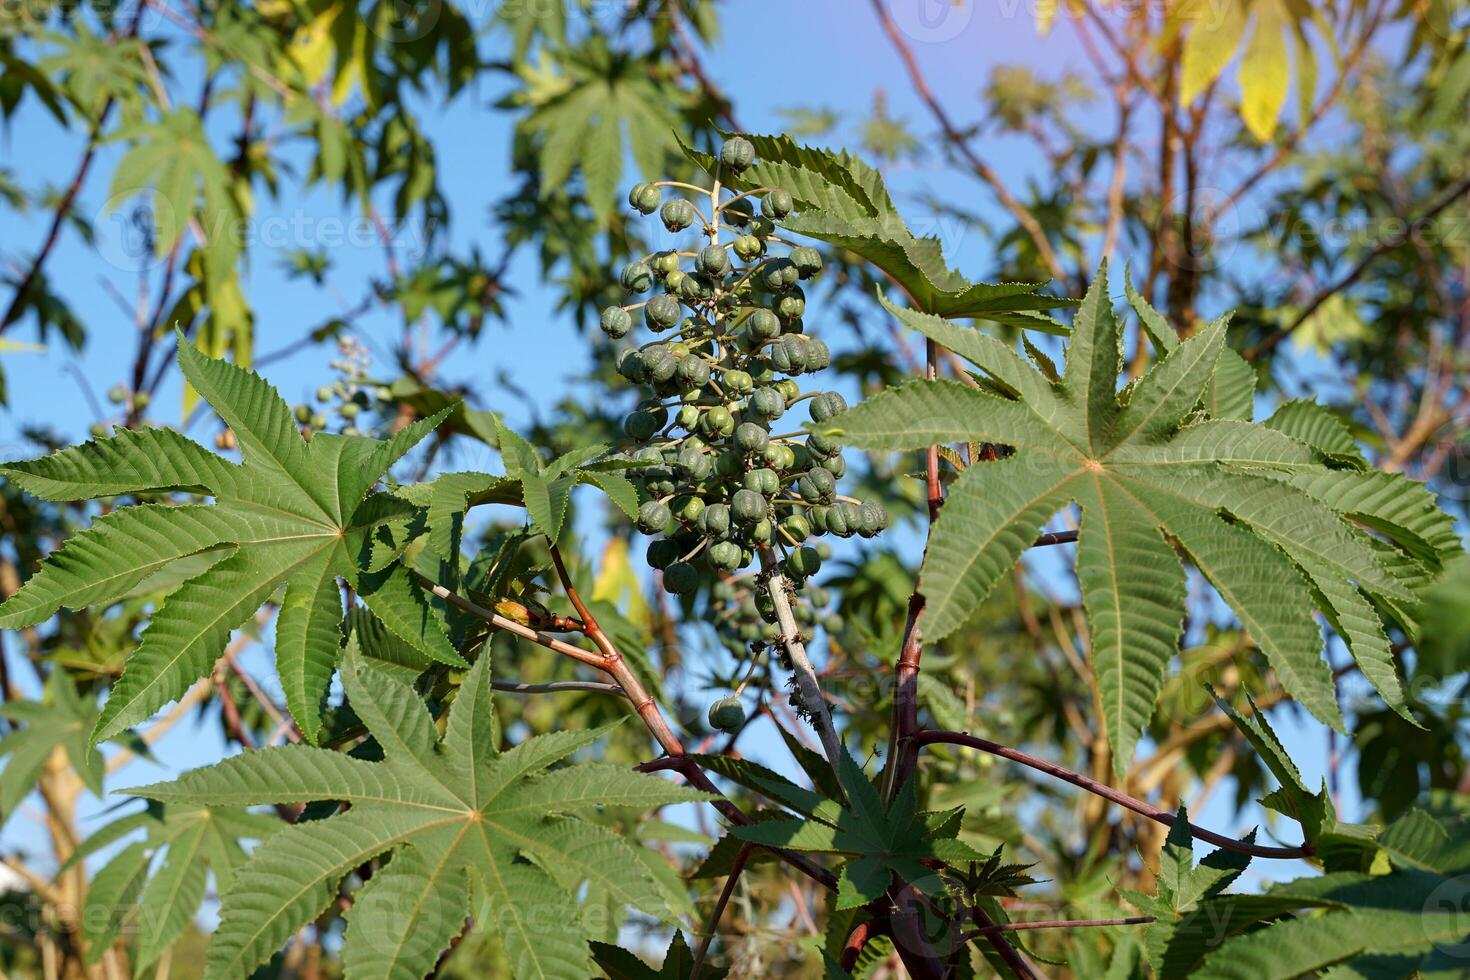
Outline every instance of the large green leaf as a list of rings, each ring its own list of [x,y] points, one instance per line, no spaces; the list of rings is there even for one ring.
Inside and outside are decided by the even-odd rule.
[[[55,669],[47,679],[45,701],[13,701],[0,705],[0,716],[12,724],[12,730],[0,739],[0,760],[5,761],[0,773],[0,826],[4,825],[24,797],[35,787],[38,774],[56,749],[63,749],[72,767],[90,791],[99,796],[103,794],[104,761],[89,738],[98,714],[95,703],[79,696],[66,672]]]
[[[135,976],[147,976],[158,957],[182,935],[199,911],[211,872],[220,891],[227,889],[248,856],[240,841],[262,841],[284,826],[277,818],[235,809],[172,804],[125,816],[100,829],[84,842],[72,858],[73,862],[141,829],[143,838],[118,852],[97,871],[82,917],[87,963],[94,963],[125,930],[132,946],[131,955]]]
[[[1055,513],[1073,502],[1082,508],[1077,564],[1105,721],[1119,773],[1126,768],[1176,649],[1186,595],[1180,552],[1206,576],[1257,642],[1286,689],[1321,720],[1340,728],[1342,721],[1313,610],[1319,609],[1348,644],[1366,676],[1397,711],[1406,709],[1378,608],[1412,605],[1416,592],[1459,547],[1451,523],[1420,486],[1401,477],[1325,465],[1348,456],[1338,434],[1285,417],[1274,427],[1211,417],[1202,401],[1223,363],[1226,323],[1217,320],[1186,341],[1173,343],[1173,331],[1151,324],[1166,351],[1144,376],[1120,393],[1121,343],[1103,269],[1077,312],[1062,378],[1053,381],[996,340],[915,311],[890,307],[904,322],[974,363],[989,383],[980,390],[953,382],[913,382],[879,394],[830,423],[856,446],[873,450],[911,450],[948,442],[981,442],[1009,448],[999,461],[974,464],[955,482],[932,536],[922,573],[926,597],[925,636],[937,640],[960,629]]]
[[[897,211],[879,173],[854,156],[803,146],[786,136],[748,136],[756,149],[757,163],[738,175],[720,167],[714,156],[684,146],[686,156],[738,192],[778,186],[789,191],[799,212],[782,221],[782,229],[844,248],[874,265],[903,290],[917,308],[947,318],[978,318],[1051,333],[1065,332],[1059,322],[1039,312],[1071,305],[1069,300],[1042,294],[1037,283],[973,283],[947,265],[938,237],[915,237]]]
[[[643,809],[708,797],[659,778],[596,762],[550,768],[600,737],[605,729],[537,736],[501,753],[492,708],[488,657],[475,663],[449,713],[442,743],[427,709],[412,688],[351,655],[343,664],[343,682],[351,704],[383,750],[383,762],[369,762],[305,744],[251,751],[164,783],[131,791],[151,799],[220,806],[339,801],[351,806],[340,815],[291,827],[258,847],[224,896],[219,928],[211,941],[206,977],[247,976],[332,902],[343,879],[371,859],[387,858],[354,899],[343,949],[345,968],[354,977],[419,977],[427,974],[471,913],[471,889],[488,903],[493,915],[480,925],[498,931],[516,977],[584,978],[593,975],[586,939],[579,926],[576,897],[584,887],[663,918],[667,907],[658,885],[623,838],[582,817],[607,806]]]
[[[103,739],[145,719],[208,673],[234,631],[284,584],[285,594],[276,628],[276,663],[289,709],[309,739],[320,731],[320,709],[340,655],[342,609],[339,578],[358,586],[356,558],[374,527],[402,512],[387,498],[366,496],[386,470],[433,427],[437,418],[418,421],[388,441],[319,432],[307,443],[277,391],[252,372],[207,358],[181,337],[178,358],[185,375],[235,433],[245,457],[241,466],[215,455],[178,434],[159,430],[124,431],[37,460],[0,465],[0,474],[47,500],[72,500],[146,491],[188,490],[212,496],[215,504],[142,504],[120,507],[72,537],[0,609],[0,628],[16,629],[42,622],[60,609],[112,603],[153,573],[186,556],[217,551],[221,559],[171,593],[155,613],[102,710],[93,738]],[[412,637],[427,656],[449,663],[465,663],[444,637],[427,644],[417,632]],[[366,589],[365,600],[375,607],[375,596]]]

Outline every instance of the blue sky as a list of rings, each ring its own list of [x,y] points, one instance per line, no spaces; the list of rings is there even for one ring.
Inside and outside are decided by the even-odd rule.
[[[776,131],[783,124],[778,109],[796,104],[831,107],[851,121],[869,111],[876,91],[883,91],[891,114],[907,119],[919,135],[934,128],[867,4],[847,0],[745,0],[723,7],[724,36],[707,62],[712,76],[734,96],[741,123],[753,131]],[[75,356],[63,350],[7,357],[11,407],[0,413],[0,458],[33,453],[18,437],[23,425],[44,424],[78,439],[96,419],[77,382],[83,377],[104,406],[107,387],[123,379],[136,341],[132,324],[104,283],[131,303],[137,284],[133,272],[102,260],[73,233],[67,233],[49,268],[90,330],[87,349]],[[938,96],[954,107],[963,121],[992,65],[1019,62],[1047,70],[1084,63],[1072,33],[1064,27],[1040,39],[1028,3],[958,5],[916,1],[892,4]],[[556,294],[540,286],[531,255],[523,255],[512,270],[518,295],[509,300],[509,325],[492,324],[477,347],[464,347],[444,369],[445,380],[481,379],[506,370],[531,397],[532,407],[493,392],[488,403],[523,423],[535,409],[548,414],[587,364],[587,346],[570,318],[555,313]],[[510,119],[489,109],[503,89],[493,77],[425,121],[437,149],[441,186],[456,210],[452,235],[457,251],[476,244],[492,260],[499,252],[498,235],[488,219],[488,207],[507,191]],[[246,290],[256,308],[257,355],[276,350],[341,310],[338,299],[306,280],[292,281],[279,268],[285,251],[264,238],[254,249]],[[0,135],[0,161],[28,188],[64,183],[75,165],[80,143],[31,111]],[[349,213],[334,194],[316,193],[256,201],[260,228],[284,235],[287,246],[323,243]],[[890,182],[923,231],[919,195],[953,196],[966,205],[995,213],[986,191],[940,166],[938,149],[918,162],[890,169]],[[361,296],[369,276],[383,276],[384,255],[375,241],[331,247],[335,283],[349,304]],[[322,380],[332,349],[319,347],[272,364],[265,372],[290,401],[304,401]],[[183,724],[157,750],[168,771],[209,761],[224,750],[214,725]],[[989,256],[981,230],[948,224],[938,228],[953,266],[973,273],[986,267]],[[1040,162],[1013,141],[987,141],[985,151],[1005,180],[1015,186],[1035,176]],[[1313,723],[1300,727],[1276,712],[1310,780],[1322,774],[1325,734]],[[25,255],[42,239],[44,215],[5,216],[0,255]],[[88,214],[101,209],[118,150],[104,147],[80,200]],[[361,336],[376,353],[384,351],[400,329],[392,317],[363,319]],[[1230,794],[1221,790],[1199,820],[1224,831],[1251,825],[1250,815],[1236,821],[1225,804]],[[153,412],[166,423],[178,421],[179,391],[174,382],[159,397]],[[137,784],[161,775],[141,762],[125,770],[113,785]],[[117,220],[103,218],[104,255],[116,255]],[[461,463],[495,466],[489,453]],[[5,836],[32,833],[13,821]],[[945,16],[916,20],[909,8]],[[399,239],[401,249],[413,247],[413,229]],[[258,656],[253,662],[269,677],[268,661]],[[1349,802],[1353,797],[1350,779],[1343,782]]]

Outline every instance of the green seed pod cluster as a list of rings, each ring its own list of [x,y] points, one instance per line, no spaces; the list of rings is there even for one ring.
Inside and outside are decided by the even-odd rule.
[[[780,629],[771,597],[765,584],[747,578],[717,580],[710,588],[711,620],[727,650],[739,658],[749,652],[757,656],[767,648],[783,659],[782,666],[789,669],[791,664],[785,662]],[[827,589],[808,584],[802,589],[801,602],[793,603],[792,610],[798,629],[798,638],[810,643],[818,625],[831,634],[840,631],[844,624],[840,616],[828,610],[833,598]],[[823,558],[831,555],[831,547],[824,542],[798,549],[791,549],[782,565],[815,563],[811,567],[819,567]],[[811,554],[796,558],[809,550]]]
[[[609,338],[632,345],[618,356],[617,372],[652,394],[622,421],[643,503],[636,522],[641,531],[654,537],[646,556],[670,592],[683,595],[750,566],[769,548],[787,577],[800,587],[821,568],[822,535],[876,534],[888,522],[881,505],[841,497],[836,484],[845,471],[839,441],[823,432],[806,432],[804,422],[824,423],[847,408],[840,394],[819,390],[804,392],[797,378],[808,378],[830,366],[831,350],[806,330],[807,299],[802,284],[822,271],[821,254],[809,247],[789,247],[777,241],[779,222],[795,211],[793,195],[784,188],[762,188],[748,195],[726,190],[724,201],[682,197],[688,188],[656,183],[636,186],[627,199],[636,212],[657,215],[667,231],[690,233],[678,246],[629,263],[619,275],[629,301],[603,310],[599,326]],[[755,163],[753,144],[737,136],[721,147],[721,172],[738,176]],[[727,633],[742,643],[773,639],[769,622],[745,622]],[[737,228],[738,236],[721,241],[721,226]],[[639,318],[653,338],[636,336]]]

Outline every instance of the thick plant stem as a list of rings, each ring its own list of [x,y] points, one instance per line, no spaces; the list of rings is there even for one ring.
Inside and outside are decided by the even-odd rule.
[[[672,755],[684,755],[684,747],[661,713],[653,697],[649,694],[581,598],[568,572],[558,547],[552,542],[549,550],[556,571],[566,593],[583,625],[583,631],[602,653],[603,661],[599,666],[610,675],[622,689],[650,732],[665,751]]]
[[[826,756],[835,769],[842,751],[823,692],[800,635],[787,591],[791,582],[781,570],[774,554],[768,547],[760,551],[759,556],[782,635],[780,641],[791,662],[800,698],[822,743]]]
[[[915,748],[931,744],[950,744],[976,749],[1026,766],[1069,783],[1161,824],[1172,827],[1178,819],[1176,814],[1136,799],[1093,779],[1024,752],[965,733],[949,731],[924,731],[916,734],[911,741]],[[1189,829],[1193,837],[1228,850],[1264,858],[1297,859],[1311,856],[1316,852],[1309,844],[1293,847],[1265,846],[1238,840],[1205,829],[1191,823]]]

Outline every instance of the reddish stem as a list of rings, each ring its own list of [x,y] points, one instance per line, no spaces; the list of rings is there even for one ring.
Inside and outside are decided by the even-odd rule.
[[[1173,826],[1177,820],[1177,815],[1132,797],[1083,775],[1021,751],[965,733],[946,731],[921,731],[912,740],[916,747],[932,744],[952,744],[977,749],[1029,767],[1074,785],[1166,826]],[[1279,847],[1258,845],[1219,834],[1189,823],[1189,830],[1194,837],[1228,850],[1263,858],[1296,859],[1308,857],[1316,853],[1309,843],[1294,847]]]

